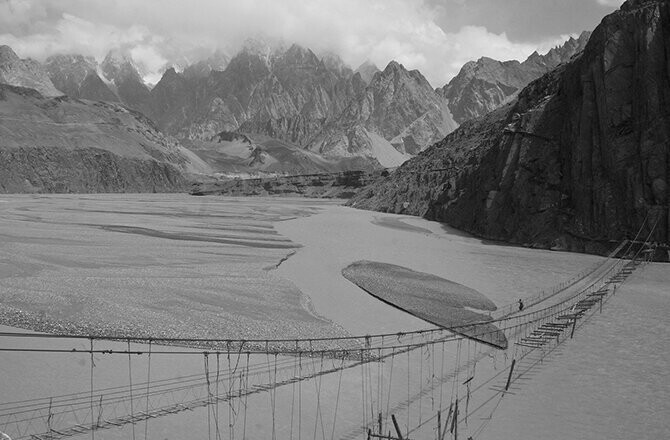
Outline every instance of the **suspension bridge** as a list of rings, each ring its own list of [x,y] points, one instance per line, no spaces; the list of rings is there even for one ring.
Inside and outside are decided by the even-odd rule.
[[[646,240],[640,235],[619,245],[607,258],[564,282],[523,300],[527,307],[520,311],[516,302],[499,308],[488,321],[447,328],[435,328],[406,332],[330,338],[306,338],[265,340],[187,339],[138,336],[120,338],[113,335],[62,335],[12,331],[0,333],[0,354],[38,355],[49,369],[64,358],[75,357],[87,370],[74,391],[10,402],[5,396],[0,404],[0,430],[14,440],[56,440],[71,437],[90,437],[146,439],[163,435],[160,421],[185,414],[208,440],[256,438],[338,439],[476,439],[484,432],[504,397],[517,392],[520,381],[559,346],[571,338],[584,320],[603,311],[603,306],[618,288],[651,254],[645,250],[656,225],[652,226]],[[480,342],[501,334],[510,342],[502,349]],[[175,374],[170,365],[186,365]]]

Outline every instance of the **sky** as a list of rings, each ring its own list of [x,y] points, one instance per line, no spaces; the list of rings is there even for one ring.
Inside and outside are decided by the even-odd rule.
[[[110,49],[121,48],[128,50],[148,81],[155,83],[168,65],[195,61],[219,49],[233,57],[247,38],[261,35],[268,40],[281,40],[286,44],[298,43],[318,53],[335,52],[353,69],[368,59],[382,69],[393,59],[408,68],[420,70],[434,87],[441,87],[457,74],[464,63],[485,56],[501,60],[523,60],[536,50],[542,53],[584,30],[593,30],[603,17],[620,6],[623,0],[234,0],[0,0],[0,44],[9,44],[22,58],[29,57],[42,61],[50,55],[61,53],[75,53],[92,56],[101,61]]]

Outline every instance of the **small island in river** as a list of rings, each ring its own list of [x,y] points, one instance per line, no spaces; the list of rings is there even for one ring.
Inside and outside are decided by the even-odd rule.
[[[371,295],[386,303],[405,311],[430,323],[484,343],[503,349],[507,348],[507,340],[503,332],[490,322],[492,318],[487,314],[477,312],[472,309],[488,312],[496,310],[496,305],[482,293],[465,286],[428,273],[418,272],[405,267],[385,263],[368,261],[356,261],[342,270],[343,276]]]

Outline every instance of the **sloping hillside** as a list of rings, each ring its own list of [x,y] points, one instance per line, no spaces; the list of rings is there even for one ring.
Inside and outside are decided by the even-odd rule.
[[[0,192],[135,192],[184,190],[188,186],[187,175],[194,173],[210,172],[208,166],[174,140],[160,133],[146,117],[117,104],[76,100],[68,97],[46,98],[34,90],[0,84]]]

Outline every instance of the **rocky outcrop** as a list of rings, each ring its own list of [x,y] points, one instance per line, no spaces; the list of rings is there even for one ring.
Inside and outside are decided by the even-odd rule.
[[[460,128],[399,169],[383,182],[369,187],[351,202],[358,207],[426,216],[483,237],[542,247],[591,251],[600,251],[611,247],[611,242],[634,237],[641,227],[643,238],[656,226],[650,240],[665,243],[669,241],[668,183],[670,178],[670,69],[668,61],[670,50],[670,2],[658,0],[629,0],[616,12],[605,18],[595,30],[582,54],[533,82],[522,91],[516,101],[481,118],[464,123]]]
[[[55,55],[49,57],[45,62],[44,66],[51,80],[56,88],[65,94],[73,98],[117,102],[120,100],[97,73],[98,65],[94,58],[80,55]]]
[[[0,46],[0,47],[0,83],[20,87],[25,87],[37,90],[44,96],[57,96],[64,95],[60,91],[55,88],[47,73],[37,61],[29,59],[21,60],[9,46]]]
[[[515,61],[499,61],[485,57],[466,63],[461,69],[458,75],[439,91],[449,102],[449,108],[458,123],[483,115],[514,99],[521,89],[537,78],[555,68],[560,64],[568,61],[576,54],[582,51],[590,36],[590,32],[583,32],[577,39],[571,38],[562,45],[552,49],[546,55],[539,55],[536,51],[523,62]]]
[[[187,189],[189,175],[212,172],[206,164],[171,138],[161,134],[145,116],[118,104],[75,100],[68,97],[46,98],[32,89],[0,85],[0,192],[167,192]]]

